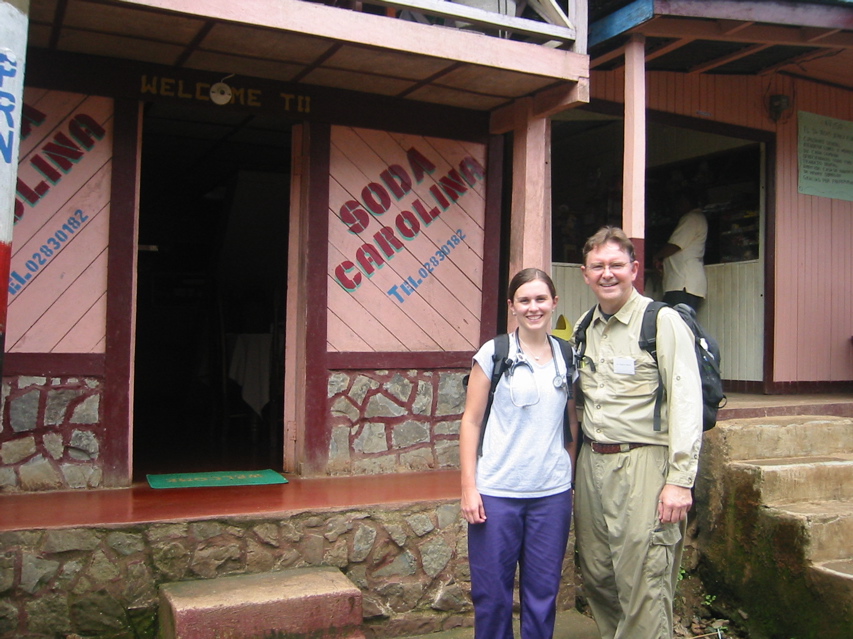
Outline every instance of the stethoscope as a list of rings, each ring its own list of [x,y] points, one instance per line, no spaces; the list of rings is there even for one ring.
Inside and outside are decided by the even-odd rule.
[[[507,363],[509,364],[508,375],[512,376],[515,368],[522,364],[526,365],[533,371],[532,365],[527,358],[521,346],[518,333],[518,329],[513,333],[517,350],[517,361],[509,359]],[[558,390],[562,389],[567,390],[568,387],[566,375],[560,373],[553,341],[549,336],[548,341],[552,355],[552,360],[555,371],[555,376],[553,379],[553,385]]]

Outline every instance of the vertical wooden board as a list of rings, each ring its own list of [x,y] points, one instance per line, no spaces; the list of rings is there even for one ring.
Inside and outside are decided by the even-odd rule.
[[[571,327],[596,303],[596,299],[589,287],[585,282],[579,265],[561,265],[552,265],[552,277],[559,296],[557,314],[563,314]]]
[[[698,314],[698,318],[707,331],[718,341],[721,352],[721,361],[724,379],[760,382],[763,378],[763,317],[764,313],[763,280],[763,267],[760,261],[719,264],[706,267],[708,282],[708,298]]]
[[[839,288],[849,292],[845,295],[832,295],[833,306],[831,323],[833,332],[832,341],[832,352],[831,381],[853,380],[853,294],[848,293],[853,290],[853,254],[850,250],[850,240],[853,236],[853,203],[836,201],[835,205],[832,255],[840,257],[838,272],[844,279]]]

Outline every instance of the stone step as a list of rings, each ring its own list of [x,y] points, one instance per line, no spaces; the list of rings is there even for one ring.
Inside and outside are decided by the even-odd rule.
[[[853,418],[824,416],[785,416],[744,419],[737,419],[719,423],[708,435],[724,446],[726,454],[730,460],[762,459],[792,457],[824,456],[853,451]]]
[[[795,521],[805,534],[806,544],[804,555],[807,560],[814,562],[841,561],[849,559],[853,554],[851,543],[853,539],[853,501],[819,501],[817,502],[802,502],[771,507],[767,508],[766,515]]]
[[[818,563],[812,566],[809,572],[809,576],[812,588],[821,595],[828,604],[827,613],[832,613],[834,609],[838,609],[838,614],[850,616],[850,611],[853,606],[853,559],[845,559]]]
[[[753,486],[760,494],[760,502],[769,506],[809,501],[838,501],[853,500],[853,453],[837,453],[830,456],[789,458],[755,459],[732,462],[728,465],[734,474],[751,477]]]
[[[362,630],[362,592],[337,569],[330,566],[288,570],[280,572],[222,577],[211,579],[169,583],[160,586],[160,638],[165,639],[198,639],[216,637],[232,639],[258,639],[264,637],[285,637],[292,639],[365,639]]]

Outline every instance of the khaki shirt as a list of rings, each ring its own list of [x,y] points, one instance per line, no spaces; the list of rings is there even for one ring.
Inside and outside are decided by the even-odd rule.
[[[644,443],[669,447],[667,483],[691,488],[695,481],[702,438],[702,394],[692,332],[673,309],[663,308],[658,315],[657,346],[660,374],[651,355],[638,345],[643,313],[650,300],[634,290],[625,305],[606,322],[597,305],[587,333],[587,343],[583,361],[579,365],[579,384],[584,396],[583,433],[586,438],[603,443]],[[654,431],[654,410],[656,393],[661,378],[666,389],[661,406],[661,431]]]

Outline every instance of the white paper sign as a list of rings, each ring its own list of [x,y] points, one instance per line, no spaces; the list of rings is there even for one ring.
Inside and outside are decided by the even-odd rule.
[[[800,111],[798,115],[798,158],[799,174],[798,189],[801,194],[853,201],[853,122],[833,118]]]

